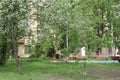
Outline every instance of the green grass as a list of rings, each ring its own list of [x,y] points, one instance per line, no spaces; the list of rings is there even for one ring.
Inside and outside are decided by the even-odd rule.
[[[86,68],[101,68],[112,69],[117,70],[115,69],[120,69],[120,64],[99,64],[91,63],[93,64],[85,63],[76,63],[78,62],[72,63],[50,63],[52,62],[48,59],[49,60],[32,59],[23,59],[21,60],[22,64],[22,73],[20,76],[17,72],[17,70],[16,65],[14,60],[8,60],[7,64],[3,67],[0,67],[0,80],[83,80],[87,79],[88,80],[92,80],[88,73],[86,72]]]

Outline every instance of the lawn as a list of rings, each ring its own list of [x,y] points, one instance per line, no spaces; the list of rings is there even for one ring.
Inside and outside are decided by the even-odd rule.
[[[23,60],[23,59],[21,60],[22,64],[22,70],[23,72],[20,76],[17,72],[16,65],[14,60],[8,60],[7,64],[3,67],[0,67],[0,80],[120,80],[119,75],[120,77],[120,64],[118,63],[87,63],[77,63],[79,62],[71,63],[50,63],[52,62],[48,59],[49,60],[32,59],[27,59]]]

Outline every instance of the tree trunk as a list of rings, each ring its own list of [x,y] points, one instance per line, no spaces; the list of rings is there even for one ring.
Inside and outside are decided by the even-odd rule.
[[[0,61],[0,66],[4,66],[6,61],[6,53],[7,52],[3,53],[2,54]]]
[[[2,45],[3,43],[2,48],[1,55],[2,53],[0,61],[0,66],[4,66],[6,62],[6,58],[7,46],[7,38],[5,37],[6,35],[3,37],[3,41]]]
[[[14,28],[15,28],[12,24],[12,36],[11,34],[12,40],[13,50],[15,57],[16,62],[18,70],[18,73],[21,74],[22,72],[21,66],[17,52],[17,45],[16,41],[15,32],[16,32]]]
[[[6,61],[6,51],[2,50],[2,55],[0,61],[0,66],[4,66]]]

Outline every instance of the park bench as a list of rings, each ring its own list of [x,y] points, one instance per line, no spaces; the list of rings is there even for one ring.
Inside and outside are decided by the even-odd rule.
[[[111,56],[112,61],[113,60],[116,60],[120,62],[120,56]]]

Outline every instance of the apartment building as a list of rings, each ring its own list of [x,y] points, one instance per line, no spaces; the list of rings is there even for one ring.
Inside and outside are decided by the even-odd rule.
[[[37,10],[34,8],[32,3],[29,3],[29,7],[31,10],[29,16],[28,23],[28,27],[26,29],[26,33],[25,37],[19,40],[18,43],[18,56],[20,57],[24,57],[25,58],[30,57],[29,53],[25,53],[25,46],[30,44],[35,44],[33,43],[37,42],[37,30],[38,32],[37,26],[38,24],[36,20],[36,15],[35,14]],[[35,0],[32,1],[34,2]],[[35,45],[33,45],[33,46],[34,46]]]

